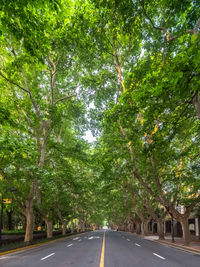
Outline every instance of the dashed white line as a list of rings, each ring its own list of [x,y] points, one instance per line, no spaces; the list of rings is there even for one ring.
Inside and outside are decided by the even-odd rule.
[[[44,260],[54,255],[56,253],[52,253],[48,255],[40,259],[43,260]]]
[[[74,238],[73,239],[73,240],[77,240],[81,237],[76,237]]]
[[[140,247],[142,246],[137,243],[135,243],[136,246]]]
[[[10,257],[6,256],[2,256],[4,257],[0,257],[0,261],[2,259],[6,259]]]
[[[74,244],[72,243],[67,246],[68,247],[70,247]]]
[[[165,258],[155,253],[153,253],[154,255],[164,260],[165,260]]]
[[[78,242],[82,241],[82,239],[79,239]]]
[[[127,239],[127,241],[130,241],[130,239]]]

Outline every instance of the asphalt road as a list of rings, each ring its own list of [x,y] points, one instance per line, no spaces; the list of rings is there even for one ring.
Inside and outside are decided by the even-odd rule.
[[[0,267],[36,267],[40,266],[47,267],[62,267],[66,266],[79,267],[164,267],[200,267],[200,255],[192,253],[181,251],[177,249],[168,247],[152,241],[146,240],[131,234],[120,232],[106,231],[105,236],[105,245],[104,254],[102,251],[104,231],[94,231],[70,238],[57,241],[53,243],[30,249],[6,255],[0,257]]]

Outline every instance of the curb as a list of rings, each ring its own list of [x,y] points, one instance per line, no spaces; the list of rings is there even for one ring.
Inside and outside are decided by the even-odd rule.
[[[135,234],[137,233],[128,232],[127,233],[135,235],[143,239],[148,240],[150,241],[159,243],[169,247],[178,248],[176,249],[182,250],[188,252],[196,253],[196,254],[200,255],[200,249],[193,248],[188,246],[180,245],[176,243],[171,243],[165,240],[162,240],[148,239],[141,235]]]
[[[187,246],[177,244],[171,243],[167,241],[156,240],[152,240],[152,241],[163,244],[164,245],[175,248],[179,249],[184,251],[191,252],[198,254],[200,254],[200,250],[198,249]]]
[[[84,233],[80,233],[64,237],[53,240],[40,243],[34,244],[35,245],[30,245],[23,247],[19,248],[6,251],[2,252],[0,252],[0,256],[1,256],[13,253],[18,252],[25,250],[30,249],[41,246],[47,245],[61,240],[68,239],[69,239],[75,236],[79,236],[86,233],[85,231]]]

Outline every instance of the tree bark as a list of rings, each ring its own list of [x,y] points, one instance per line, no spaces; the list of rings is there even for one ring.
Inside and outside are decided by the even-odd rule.
[[[62,234],[63,236],[66,235],[66,221],[63,217],[61,212],[59,208],[60,208],[60,206],[58,203],[58,212],[57,213],[62,226]]]
[[[149,231],[148,230],[148,226],[149,220],[145,220],[144,222],[143,220],[141,227],[142,225],[141,229],[141,233],[143,236],[147,236]]]
[[[65,236],[66,234],[66,222],[67,221],[63,220],[62,225],[62,235]]]
[[[164,221],[163,219],[158,219],[157,222],[157,228],[159,239],[160,240],[164,240],[165,239],[164,234],[163,220]]]
[[[199,97],[200,99],[198,91],[196,91],[192,99],[192,103],[195,109],[197,117],[200,119],[200,102]]]
[[[52,238],[53,236],[53,224],[52,220],[45,219],[45,221],[47,228],[47,238]]]
[[[33,198],[32,198],[28,200],[26,200],[26,207],[24,211],[24,214],[26,218],[26,231],[25,235],[24,242],[29,242],[33,240],[34,221],[35,217],[34,219],[33,208]]]
[[[83,220],[81,226],[81,231],[84,232],[85,232],[85,222]]]
[[[188,217],[185,217],[185,216],[181,218],[180,221],[182,228],[183,233],[184,245],[188,246],[189,245],[191,240],[190,235],[189,225],[188,221]]]

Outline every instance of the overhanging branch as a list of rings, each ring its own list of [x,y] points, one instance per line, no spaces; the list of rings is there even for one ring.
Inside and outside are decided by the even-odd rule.
[[[1,76],[7,81],[12,84],[16,86],[25,92],[29,94],[29,91],[18,84],[9,79],[0,72],[0,76]]]
[[[73,94],[69,96],[65,96],[55,101],[54,105],[55,105],[60,102],[64,101],[76,96],[76,92],[75,94]]]

